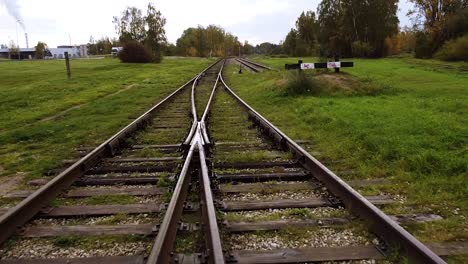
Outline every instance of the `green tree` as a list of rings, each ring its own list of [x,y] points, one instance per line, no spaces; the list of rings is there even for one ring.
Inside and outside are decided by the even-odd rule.
[[[296,53],[301,56],[305,56],[316,55],[317,48],[317,35],[318,27],[315,13],[311,11],[307,11],[306,13],[302,12],[302,13],[299,17],[296,22],[297,37],[298,37],[296,49]]]
[[[160,11],[156,9],[153,4],[149,3],[148,6],[147,14],[145,18],[146,26],[145,24],[146,32],[146,37],[144,42],[146,47],[152,52],[154,58],[157,62],[161,61],[162,57],[162,50],[164,45],[166,45],[167,40],[165,35],[165,31],[164,27],[166,23],[166,19],[162,16]]]
[[[283,48],[286,53],[291,56],[297,56],[296,52],[298,35],[297,31],[295,29],[291,29],[289,33],[287,35],[283,43]]]
[[[242,54],[247,55],[253,54],[254,52],[254,46],[252,46],[247,40],[245,41],[244,42],[244,43],[242,47]]]
[[[38,59],[44,59],[46,52],[47,48],[47,44],[39,41],[35,47],[35,58]]]
[[[224,56],[237,55],[239,47],[241,47],[241,43],[239,42],[237,37],[227,32],[219,26],[211,25],[206,28],[199,26],[196,28],[190,28],[186,29],[176,43],[177,51],[178,54],[184,56],[193,56],[208,57],[213,56],[220,57]]]
[[[143,17],[141,10],[135,7],[127,7],[127,9],[122,12],[120,17],[114,17],[113,22],[115,25],[116,31],[119,36],[119,40],[123,43],[128,42],[133,40],[141,43],[145,41],[146,35],[146,31],[145,26],[146,24],[145,17]]]
[[[9,50],[9,59],[20,59],[20,54],[19,47],[14,41],[10,41],[8,48]]]
[[[114,17],[113,21],[116,31],[119,36],[120,43],[124,44],[128,42],[135,41],[145,45],[146,48],[151,51],[155,62],[159,62],[162,58],[163,47],[167,44],[164,27],[166,23],[166,19],[162,15],[160,11],[151,3],[149,2],[146,15],[143,15],[143,11],[135,7],[129,7],[121,13],[121,17]]]
[[[398,5],[398,0],[375,0],[371,1],[363,0],[323,0],[318,7],[318,12],[319,40],[322,50],[322,55],[331,56],[350,56],[358,54],[353,54],[353,50],[359,50],[359,54],[370,54],[368,56],[379,57],[384,55],[384,43],[386,38],[394,36],[398,33],[398,19],[397,15]]]
[[[88,49],[88,53],[91,55],[99,55],[110,54],[113,46],[120,46],[119,40],[115,39],[111,39],[108,37],[103,37],[97,41],[91,36],[89,43],[87,45]]]

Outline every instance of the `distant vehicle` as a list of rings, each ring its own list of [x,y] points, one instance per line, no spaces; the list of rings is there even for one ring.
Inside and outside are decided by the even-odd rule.
[[[119,53],[123,50],[123,47],[112,47],[111,52],[112,56],[116,57],[118,54]]]

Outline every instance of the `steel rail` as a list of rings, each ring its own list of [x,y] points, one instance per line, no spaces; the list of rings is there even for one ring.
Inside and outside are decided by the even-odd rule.
[[[5,213],[0,216],[0,244],[6,241],[9,237],[18,232],[21,227],[38,213],[45,207],[65,189],[69,187],[80,177],[86,173],[86,171],[93,167],[104,158],[113,155],[121,146],[126,138],[133,134],[138,130],[144,128],[149,122],[156,111],[164,104],[168,102],[177,94],[178,94],[197,78],[195,77],[177,89],[161,101],[152,107],[128,125],[109,138],[85,156],[70,166],[62,172]],[[204,70],[205,71],[213,65],[211,65]]]
[[[201,169],[200,174],[200,186],[202,190],[201,194],[203,199],[202,208],[202,212],[204,220],[204,224],[207,235],[205,239],[208,256],[208,263],[217,264],[223,264],[225,263],[218,223],[217,222],[216,212],[213,197],[209,175],[201,130],[202,126],[199,126],[199,130],[197,143],[199,152],[200,166]]]
[[[191,108],[192,118],[193,116],[192,126],[190,131],[186,139],[183,144],[183,145],[188,146],[190,145],[191,140],[194,135],[198,125],[198,118],[197,114],[195,98],[196,94],[196,85],[197,87],[199,81],[203,76],[204,73],[219,63],[223,59],[219,59],[214,63],[200,73],[196,76],[191,89],[191,104],[192,102]],[[224,61],[223,64],[224,66]]]
[[[123,140],[145,126],[154,114],[155,111],[174,96],[179,93],[196,78],[194,78],[183,85],[138,118],[112,136],[85,156],[73,164],[46,184],[34,192],[0,217],[0,244],[2,243],[19,230],[19,228],[31,219],[53,199],[59,195],[65,189],[72,185],[78,177],[82,176],[88,170],[98,163],[102,158],[113,155],[120,147],[123,142]]]
[[[249,64],[243,61],[238,58],[236,58],[236,61],[240,63],[243,66],[247,68],[256,73],[260,71],[260,70]]]
[[[172,195],[171,199],[156,237],[150,254],[146,263],[150,264],[161,263],[170,263],[172,259],[172,251],[177,232],[177,227],[183,211],[183,206],[187,196],[190,179],[188,175],[192,161],[192,157],[197,147],[192,138],[192,141],[185,161]]]
[[[265,69],[272,70],[273,70],[272,68],[258,63],[248,60],[244,58],[238,58],[243,61],[254,65]]]
[[[215,264],[223,264],[224,260],[216,217],[214,204],[209,183],[208,170],[204,148],[205,143],[203,139],[202,131],[204,128],[203,122],[198,121],[195,98],[196,94],[196,87],[203,73],[222,61],[219,59],[217,62],[195,77],[192,87],[191,96],[191,108],[193,120],[192,128],[186,139],[184,144],[189,147],[188,153],[174,190],[169,204],[155,240],[150,254],[146,263],[151,264],[162,263],[170,263],[172,259],[173,246],[177,235],[177,229],[183,210],[183,205],[187,196],[190,179],[188,174],[192,165],[193,156],[197,150],[200,158],[201,177],[204,201],[203,205],[203,213],[206,217],[207,226],[209,235],[206,241],[208,257],[209,262]],[[218,78],[213,88],[214,91],[218,83]],[[222,68],[224,64],[223,60]]]
[[[305,168],[311,171],[314,176],[323,182],[328,189],[336,196],[340,198],[348,210],[369,222],[369,229],[382,238],[390,245],[397,244],[411,260],[417,263],[437,263],[441,264],[446,262],[389,217],[346,183],[291,139],[284,133],[256,111],[236,94],[225,82],[222,75],[220,79],[226,90],[246,109],[251,117],[264,129],[270,132],[270,135],[282,146],[292,151],[299,159]]]
[[[219,72],[217,76],[217,78],[212,90],[210,97],[208,101],[204,112],[200,121],[201,123],[201,128],[202,128],[201,132],[203,136],[204,142],[206,144],[211,144],[211,142],[208,135],[206,127],[206,122],[208,115],[208,114],[211,109],[212,102],[218,85],[220,79],[220,75],[223,70],[225,64],[225,60],[223,60],[220,71]]]

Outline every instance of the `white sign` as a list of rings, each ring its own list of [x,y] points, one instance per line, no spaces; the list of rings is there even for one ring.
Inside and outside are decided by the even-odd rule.
[[[315,68],[315,64],[313,63],[302,63],[301,65],[301,69],[304,70],[309,69],[313,69]]]
[[[327,68],[340,68],[341,66],[341,62],[328,62],[327,64]]]

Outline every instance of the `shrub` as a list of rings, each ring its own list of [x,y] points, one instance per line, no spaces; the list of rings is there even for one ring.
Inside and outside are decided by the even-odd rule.
[[[154,60],[153,56],[149,50],[143,45],[141,43],[134,41],[130,41],[132,42],[128,42],[123,45],[123,49],[118,55],[119,58],[122,62],[127,63],[146,63],[153,62]]]
[[[307,73],[295,71],[292,71],[288,73],[286,82],[285,91],[287,95],[300,95],[307,94],[318,95],[321,91],[319,82],[312,77],[307,75]]]
[[[448,41],[439,49],[435,55],[435,58],[448,61],[463,60],[467,61],[468,59],[468,34],[467,34],[462,37],[452,40]]]

